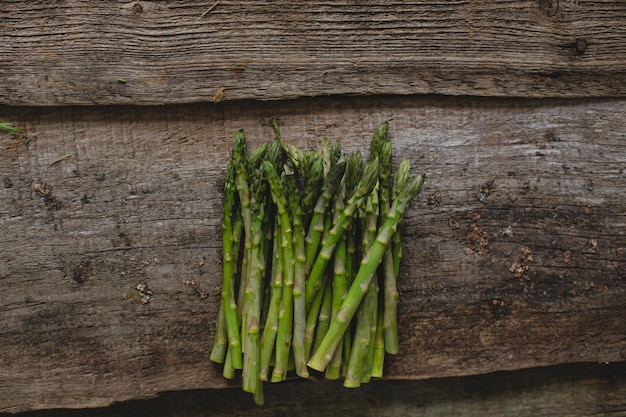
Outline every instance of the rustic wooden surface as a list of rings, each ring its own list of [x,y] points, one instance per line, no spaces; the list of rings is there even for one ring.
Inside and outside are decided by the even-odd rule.
[[[235,388],[164,393],[153,399],[131,401],[93,410],[62,409],[27,412],[15,415],[0,413],[0,417],[132,417],[230,417],[249,416],[268,417],[297,415],[304,417],[373,416],[380,417],[449,417],[453,416],[474,417],[494,416],[507,417],[565,416],[572,417],[600,416],[619,417],[626,416],[626,366],[624,362],[613,364],[577,364],[474,376],[415,381],[375,381],[354,390],[342,388],[339,382],[289,381],[285,383],[270,385],[266,388],[266,407],[260,407],[254,404],[250,396]]]
[[[341,140],[345,150],[366,149],[373,130],[382,121],[389,120],[396,161],[410,156],[416,170],[428,174],[425,189],[406,216],[405,256],[400,284],[401,353],[387,361],[386,373],[391,380],[459,376],[573,362],[626,361],[626,181],[625,100],[509,100],[501,98],[380,97],[325,98],[265,103],[243,102],[146,108],[136,107],[0,108],[0,119],[14,122],[26,132],[22,135],[0,134],[0,222],[3,232],[0,236],[0,413],[63,407],[93,407],[168,391],[226,387],[218,368],[207,363],[220,287],[219,232],[222,181],[232,134],[243,126],[252,148],[271,138],[270,117],[281,117],[283,137],[301,148],[316,146],[322,136]]]
[[[88,1],[84,0],[46,1],[9,0],[0,4],[0,104],[35,106],[113,104],[160,104],[242,99],[283,99],[303,96],[393,94],[426,94],[537,97],[587,97],[624,96],[626,88],[626,9],[623,2],[567,0],[441,2],[437,1],[407,2],[301,1],[254,2],[199,0]]]

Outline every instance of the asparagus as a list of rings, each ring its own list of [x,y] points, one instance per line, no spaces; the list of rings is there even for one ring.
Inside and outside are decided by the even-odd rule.
[[[340,143],[339,141],[335,141],[331,147],[330,150],[330,160],[331,166],[335,165],[341,158],[342,156],[342,152],[341,148]]]
[[[245,332],[242,381],[243,390],[255,394],[255,401],[259,402],[262,398],[262,383],[260,379],[260,344],[261,300],[263,292],[263,284],[266,264],[262,245],[263,239],[262,229],[265,217],[265,183],[258,168],[250,171],[250,208],[252,215],[250,230],[250,245],[248,265],[248,274],[245,292]]]
[[[270,123],[276,135],[274,141],[278,143],[281,150],[287,156],[291,162],[291,167],[296,169],[301,176],[305,176],[304,167],[304,154],[296,147],[288,143],[281,140],[280,128],[278,120],[274,118]],[[279,162],[271,158],[267,158],[277,167]]]
[[[211,360],[222,364],[225,378],[235,378],[235,369],[242,368],[242,389],[254,394],[255,402],[264,403],[263,381],[282,382],[290,369],[306,379],[309,375],[308,366],[319,371],[326,371],[325,377],[333,380],[345,375],[344,386],[355,387],[383,374],[384,354],[397,352],[397,293],[396,282],[402,253],[399,229],[405,210],[421,189],[423,176],[410,177],[408,160],[402,161],[392,182],[392,156],[387,123],[381,124],[373,135],[368,162],[363,171],[360,152],[352,152],[344,163],[338,140],[331,145],[325,138],[317,151],[301,152],[295,147],[281,140],[278,122],[275,118],[271,124],[276,134],[273,142],[257,147],[248,158],[244,131],[235,134],[224,187],[223,252],[224,279]]]
[[[378,179],[378,171],[379,169],[378,158],[374,157],[366,166],[360,181],[356,188],[354,193],[350,198],[333,228],[329,231],[328,236],[319,252],[313,265],[306,284],[305,298],[305,302],[308,306],[321,286],[322,277],[336,245],[345,231],[350,225],[355,212],[358,207],[370,193],[374,187]]]
[[[224,303],[221,303],[219,308],[217,321],[216,326],[215,336],[209,359],[216,363],[224,363],[228,349],[228,342],[226,330],[225,326],[224,307]]]
[[[373,136],[370,145],[370,157],[377,156],[380,158],[382,153],[382,147],[384,143],[388,142],[388,122],[384,122],[378,127]]]
[[[328,329],[330,324],[333,293],[332,284],[331,280],[326,280],[325,283],[322,297],[322,301],[317,321],[315,338],[314,341],[313,350],[315,351],[324,337]]]
[[[324,230],[324,219],[326,215],[327,207],[340,183],[346,167],[346,163],[337,163],[330,170],[326,176],[322,188],[322,192],[318,198],[314,208],[305,242],[306,242],[306,250],[305,254],[306,260],[305,269],[305,273],[308,274],[317,255]],[[320,163],[323,161],[320,157]],[[310,301],[307,304],[307,310]]]
[[[250,234],[252,219],[252,213],[250,207],[250,193],[248,181],[248,170],[247,147],[244,130],[240,129],[236,133],[233,139],[233,144],[231,158],[231,162],[235,169],[235,185],[239,199],[239,208],[241,215],[243,226],[243,244],[244,250],[240,278],[239,291],[237,301],[237,310],[241,326],[240,340],[242,353],[246,336],[245,328],[246,314],[246,309],[243,308],[245,304],[245,292],[248,276],[248,267],[251,247]],[[231,359],[236,369],[241,369],[241,363],[237,355],[231,355]],[[229,338],[235,337],[229,333]]]
[[[301,202],[302,218],[303,227],[308,228],[313,211],[324,181],[323,165],[322,160],[318,157],[316,152],[312,150],[304,154],[304,182]]]
[[[332,300],[329,319],[332,320],[337,313],[345,296],[347,289],[347,282],[348,278],[346,273],[347,255],[347,247],[346,236],[351,227],[343,234],[336,247],[333,259],[332,282]],[[334,199],[333,224],[336,224],[342,211],[343,211],[348,195],[351,195],[358,182],[362,169],[360,152],[357,151],[352,153],[348,159],[345,172]],[[342,357],[343,349],[337,349],[331,364],[326,370],[325,378],[329,379],[337,379],[341,375]],[[321,340],[316,339],[316,346]],[[325,326],[328,326],[329,322],[325,322]],[[326,329],[319,333],[325,333]]]
[[[410,161],[407,158],[400,163],[394,176],[391,192],[391,198],[395,199],[403,188],[406,186],[409,180],[409,171]],[[402,256],[402,248],[400,242],[400,234],[398,229],[393,237],[393,245],[394,271],[396,276],[398,275],[399,267],[399,263]]]
[[[378,326],[379,308],[379,287],[378,282],[375,278],[370,284],[370,287],[366,296],[366,303],[371,303],[370,335],[367,356],[366,363],[363,368],[361,380],[362,383],[368,383],[373,375],[374,359],[375,350],[376,350],[375,340]]]
[[[374,242],[362,261],[358,272],[343,303],[341,308],[331,325],[319,348],[308,362],[309,367],[322,372],[333,357],[334,351],[346,330],[367,290],[372,279],[383,257],[385,248],[389,244],[391,237],[402,217],[411,200],[416,197],[421,189],[424,179],[422,175],[418,175],[401,191],[391,207],[385,221],[381,226]]]
[[[305,231],[303,223],[304,214],[300,202],[300,195],[295,189],[295,181],[287,181],[292,185],[289,189],[289,203],[292,214],[294,265],[293,308],[294,312],[293,317],[293,342],[294,364],[297,375],[304,378],[308,378],[309,374],[306,363],[307,359],[305,351],[305,345],[306,309],[304,296],[305,284],[306,255],[305,254]]]
[[[383,314],[377,313],[376,329],[374,337],[374,343],[371,376],[374,377],[383,377],[383,371],[385,351],[385,345],[383,333]]]
[[[234,259],[232,214],[235,201],[235,172],[233,164],[229,162],[225,184],[222,230],[223,254],[223,283],[221,296],[222,300],[219,311],[214,344],[210,356],[210,360],[217,363],[223,363],[226,357],[226,351],[231,348],[236,350],[237,357],[241,358],[241,345],[238,337],[239,333],[236,312],[236,306],[234,298],[234,269],[233,265]],[[232,339],[229,347],[227,326],[225,309],[229,310],[228,314],[231,328],[231,335],[236,337]]]
[[[356,387],[360,386],[362,377],[364,373],[371,373],[367,369],[367,360],[370,348],[373,343],[371,335],[372,320],[376,321],[375,317],[378,291],[377,280],[373,279],[368,286],[365,300],[360,306],[358,310],[356,329],[353,344],[353,348],[350,358],[344,383],[344,387]],[[364,216],[363,240],[362,245],[364,254],[370,249],[373,244],[376,237],[379,208],[378,199],[378,190],[379,182],[367,199]]]
[[[324,291],[318,291],[309,307],[306,313],[305,332],[305,358],[309,358],[311,350],[313,346],[313,341],[315,334],[316,326],[319,314],[321,308]]]
[[[347,251],[347,245],[345,233],[344,236],[338,244],[335,253],[334,260],[332,288],[332,305],[330,318],[333,320],[340,308],[347,291],[347,277],[346,273]],[[339,378],[341,372],[342,356],[343,351],[341,343],[334,353],[334,357],[326,371],[325,377],[328,379],[335,379]]]
[[[288,203],[283,186],[284,181],[279,177],[275,167],[270,161],[266,160],[263,163],[263,169],[270,187],[272,198],[276,206],[280,222],[280,242],[283,253],[283,291],[280,303],[278,332],[276,338],[276,358],[271,380],[277,382],[284,380],[286,376],[292,339],[293,323],[293,304],[294,270],[295,262],[293,250],[293,232],[288,210]]]
[[[250,227],[251,219],[249,189],[247,181],[246,156],[246,144],[243,130],[239,130],[233,139],[233,149],[225,183],[225,191],[223,213],[222,235],[223,251],[223,273],[222,302],[224,309],[224,318],[230,353],[229,357],[235,370],[243,368],[242,357],[242,344],[239,331],[239,325],[237,315],[237,304],[235,300],[234,263],[234,257],[235,251],[233,243],[235,239],[239,240],[239,236],[233,234],[233,209],[235,202],[235,196],[238,192],[242,219],[245,227]],[[247,232],[245,238],[249,243],[249,237]]]
[[[223,371],[223,376],[227,379],[231,379],[235,378],[235,370],[233,366],[232,361],[230,357],[230,350],[227,350],[224,362]]]
[[[398,292],[397,289],[397,279],[401,254],[401,244],[399,240],[400,232],[396,229],[392,237],[392,244],[387,247],[385,251],[383,263],[384,287],[383,331],[385,347],[385,351],[390,354],[397,354],[398,350],[397,309]],[[406,185],[409,180],[410,166],[409,160],[405,159],[398,167],[392,189],[390,190],[390,194],[396,198],[400,192]]]
[[[279,244],[280,232],[280,222],[277,217],[274,233],[273,248],[273,258],[271,278],[271,294],[260,347],[261,351],[260,355],[260,379],[267,382],[269,373],[270,363],[274,352],[277,330],[278,332],[278,313],[282,296],[283,278],[283,254],[282,245]]]
[[[318,147],[318,153],[323,164],[323,169],[325,178],[329,173],[332,166],[331,155],[331,146],[329,140],[326,138],[324,138]]]

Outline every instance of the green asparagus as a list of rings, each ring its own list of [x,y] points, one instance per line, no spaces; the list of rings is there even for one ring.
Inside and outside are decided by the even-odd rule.
[[[364,168],[360,151],[344,154],[339,142],[323,139],[318,147],[304,152],[282,139],[278,119],[272,119],[270,124],[275,132],[274,139],[248,152],[244,130],[238,130],[232,139],[232,150],[226,172],[222,226],[222,291],[210,360],[223,365],[223,377],[233,379],[241,368],[242,390],[252,393],[256,403],[264,404],[264,381],[281,382],[292,371],[301,378],[310,378],[310,369],[322,372],[327,379],[344,378],[345,387],[357,387],[375,377],[383,377],[384,355],[398,352],[397,315],[397,279],[402,253],[400,230],[404,213],[423,185],[424,175],[411,176],[409,159],[402,161],[394,174],[391,142],[388,136],[388,122],[379,125],[371,140],[368,160]]]
[[[379,230],[376,239],[362,261],[358,272],[343,303],[341,308],[331,325],[319,348],[308,362],[309,367],[319,371],[323,371],[332,358],[334,351],[346,330],[367,290],[370,282],[376,271],[384,254],[385,249],[391,240],[391,236],[395,230],[411,200],[416,197],[421,189],[424,179],[422,175],[418,175],[401,191],[391,207],[385,221]]]

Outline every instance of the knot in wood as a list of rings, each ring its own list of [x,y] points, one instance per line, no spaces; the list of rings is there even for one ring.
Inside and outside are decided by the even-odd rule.
[[[140,3],[135,3],[132,8],[132,11],[134,15],[138,15],[142,13],[143,12],[143,8]]]
[[[587,42],[583,39],[577,39],[575,45],[575,49],[578,54],[582,54],[586,51],[587,47]]]

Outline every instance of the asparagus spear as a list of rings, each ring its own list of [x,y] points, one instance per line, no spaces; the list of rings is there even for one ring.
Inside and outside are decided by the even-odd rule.
[[[301,204],[301,208],[303,213],[302,218],[303,227],[308,228],[310,221],[317,199],[320,194],[324,179],[323,167],[322,160],[318,157],[316,151],[310,150],[304,154],[304,183]]]
[[[324,291],[318,291],[314,298],[312,303],[308,306],[307,305],[308,311],[306,312],[305,333],[304,339],[305,341],[305,358],[309,359],[311,350],[313,346],[313,341],[317,324],[319,313],[321,308]]]
[[[216,326],[215,336],[209,359],[216,363],[224,363],[226,356],[228,348],[228,342],[225,325],[224,310],[224,304],[220,302],[220,304]]]
[[[333,143],[333,144],[330,149],[330,160],[331,166],[335,165],[341,158],[342,156],[342,152],[340,144],[338,140]]]
[[[325,178],[329,173],[332,166],[331,155],[331,146],[329,140],[325,137],[318,146],[318,153],[323,164],[323,169]]]
[[[251,215],[249,208],[249,190],[247,182],[246,157],[246,145],[244,131],[240,129],[233,138],[233,148],[230,162],[227,171],[224,200],[222,232],[223,254],[223,274],[222,303],[224,307],[224,313],[225,327],[228,338],[230,357],[234,369],[241,369],[243,365],[242,360],[242,344],[239,331],[239,324],[237,316],[237,304],[235,299],[234,264],[235,260],[234,256],[235,252],[233,240],[240,237],[233,234],[233,212],[236,192],[239,196],[240,207],[245,229],[245,221],[250,227]]]
[[[345,231],[336,248],[333,260],[332,300],[330,319],[334,319],[343,301],[347,290],[347,277],[346,272],[347,246],[346,237],[347,231]],[[349,163],[348,168],[337,193],[335,200],[335,207],[334,212],[335,218],[334,222],[336,222],[340,213],[345,207],[345,200],[347,189],[347,178],[351,170]],[[335,379],[339,378],[341,372],[342,356],[343,349],[341,349],[341,343],[336,351],[330,365],[326,370],[325,378],[329,379]]]
[[[300,202],[300,194],[295,189],[295,181],[291,179],[289,190],[289,203],[292,215],[294,264],[293,308],[294,310],[293,319],[293,342],[294,364],[297,375],[304,378],[308,378],[309,372],[306,363],[307,360],[305,348],[306,308],[304,299],[306,258],[305,251],[305,231],[303,222],[304,214]]]
[[[333,270],[332,293],[331,320],[333,320],[339,309],[347,291],[346,263],[347,255],[346,237],[344,233],[344,237],[339,242],[335,251]],[[335,379],[339,378],[341,372],[342,356],[343,351],[341,343],[334,355],[329,367],[327,367],[325,377],[328,379]]]
[[[277,119],[272,119],[271,124],[275,132],[276,136],[276,141],[279,143],[282,150],[284,152],[291,162],[291,166],[296,169],[301,176],[304,176],[304,156],[298,148],[291,144],[282,141],[281,138],[279,123]],[[276,161],[269,159],[276,166],[278,166]]]
[[[234,295],[234,273],[236,258],[234,245],[233,226],[232,220],[233,216],[233,207],[235,204],[235,170],[231,160],[228,166],[224,189],[224,200],[222,230],[223,254],[223,282],[220,307],[219,311],[214,344],[209,359],[217,363],[223,363],[226,357],[226,349],[235,349],[236,358],[240,361],[236,363],[241,367],[241,346],[239,338],[239,329],[237,321],[236,306]],[[230,327],[230,335],[234,336],[229,347],[227,326],[226,319],[227,314]],[[229,359],[231,359],[233,355],[229,355]]]
[[[379,286],[377,281],[375,278],[370,285],[370,289],[374,289],[373,290],[371,295],[373,299],[370,300],[370,294],[369,289],[365,299],[370,301],[365,302],[372,302],[372,308],[370,324],[370,334],[366,365],[363,370],[361,381],[363,383],[368,383],[373,376],[374,370],[374,356],[376,348],[375,341],[378,326],[379,306]]]
[[[237,301],[237,310],[241,325],[241,332],[240,336],[241,350],[243,351],[246,334],[245,330],[245,316],[246,312],[244,308],[245,302],[245,292],[248,273],[249,253],[251,245],[250,240],[250,234],[252,218],[252,213],[250,207],[250,193],[248,181],[248,171],[247,148],[244,129],[238,130],[233,138],[231,161],[235,169],[235,185],[239,199],[239,212],[240,210],[243,226],[243,243],[244,251],[242,259],[239,290]],[[241,369],[241,364],[235,354],[230,356],[236,369]]]
[[[242,385],[244,391],[254,393],[256,402],[262,400],[262,383],[260,379],[260,336],[261,314],[261,302],[266,264],[262,245],[263,241],[263,225],[265,218],[265,192],[266,186],[259,169],[252,169],[250,173],[250,208],[252,215],[250,230],[250,245],[248,271],[245,293],[245,333],[243,362]]]
[[[283,252],[283,291],[280,303],[278,332],[276,339],[276,359],[271,381],[276,382],[284,380],[286,376],[292,339],[293,323],[293,304],[294,270],[295,262],[293,250],[293,231],[288,210],[288,203],[283,186],[284,181],[278,176],[276,169],[270,161],[266,160],[263,163],[263,169],[270,187],[272,198],[276,206],[280,223],[280,242]]]
[[[359,270],[354,280],[338,314],[333,321],[319,348],[308,362],[310,367],[319,371],[323,371],[332,358],[336,348],[346,330],[367,290],[372,279],[383,257],[386,246],[390,243],[391,237],[402,217],[411,200],[417,196],[423,184],[423,175],[418,175],[401,191],[391,207],[385,221],[380,228],[376,238],[370,249],[362,260]]]
[[[274,352],[277,330],[278,332],[278,313],[282,296],[283,278],[283,247],[279,244],[280,236],[280,222],[277,217],[274,233],[273,248],[273,258],[271,278],[271,295],[261,341],[260,372],[260,379],[267,382],[269,373],[270,363]]]
[[[327,331],[330,324],[333,293],[332,283],[331,280],[325,280],[325,284],[323,290],[322,301],[316,325],[316,331],[313,348],[314,352],[321,342]]]
[[[349,227],[344,233],[337,245],[333,259],[332,304],[330,319],[333,319],[339,310],[347,292],[349,278],[347,269],[350,262],[348,258],[348,236],[352,236],[352,227]],[[335,197],[335,202],[333,214],[333,224],[337,223],[340,214],[345,207],[345,203],[349,196],[351,196],[359,180],[362,170],[362,161],[360,152],[357,151],[350,154],[347,164],[345,173],[339,188]],[[342,362],[344,350],[343,343],[340,343],[329,366],[326,370],[325,377],[328,379],[336,379],[341,376]],[[320,344],[320,340],[315,344]]]
[[[378,158],[374,157],[366,166],[360,181],[356,188],[354,193],[350,198],[333,228],[329,231],[328,236],[317,256],[306,283],[305,302],[308,306],[321,286],[322,276],[337,244],[345,231],[350,225],[357,208],[371,192],[375,185],[378,179],[378,173],[379,167]]]
[[[371,334],[372,320],[375,320],[374,316],[378,293],[377,280],[373,279],[368,286],[364,301],[358,309],[356,329],[353,343],[353,347],[350,358],[344,383],[344,387],[356,387],[360,386],[362,377],[364,373],[371,373],[367,368],[367,361],[370,345],[373,345],[371,338]],[[376,238],[379,207],[378,200],[378,188],[379,182],[374,189],[368,198],[365,206],[363,240],[362,245],[363,249],[363,253],[367,253],[373,244]]]
[[[384,122],[378,127],[373,136],[370,145],[370,158],[377,155],[380,159],[382,152],[382,147],[384,143],[388,142],[388,122]]]
[[[386,248],[383,261],[384,291],[383,328],[385,351],[390,354],[397,354],[398,350],[397,309],[398,292],[397,289],[397,278],[399,270],[399,263],[401,255],[401,244],[399,240],[400,232],[396,229],[392,237],[392,244]],[[396,197],[409,181],[409,175],[410,167],[409,160],[405,159],[399,166],[396,172],[394,184],[389,193]]]
[[[320,243],[325,229],[324,224],[324,220],[328,206],[344,174],[346,164],[341,162],[334,165],[325,178],[322,188],[322,193],[318,198],[314,208],[305,242],[306,242],[306,250],[305,255],[306,259],[305,270],[306,274],[308,274],[318,253]],[[310,302],[307,302],[307,311]]]
[[[378,311],[377,317],[376,328],[374,338],[374,344],[371,375],[373,377],[383,377],[383,371],[385,351],[385,346],[383,332],[383,315]]]

